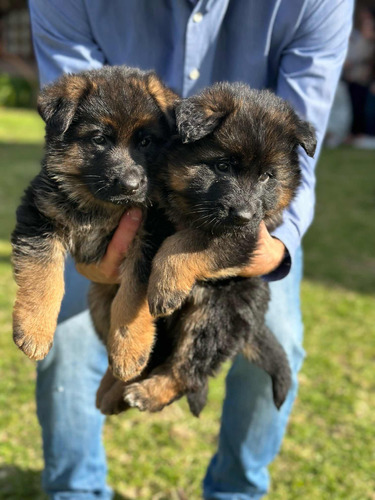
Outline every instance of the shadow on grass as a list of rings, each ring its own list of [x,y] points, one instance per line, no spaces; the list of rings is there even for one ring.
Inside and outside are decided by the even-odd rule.
[[[41,471],[23,469],[13,466],[0,466],[0,500],[48,500],[47,495],[43,492],[41,484]],[[124,496],[114,491],[114,500],[130,500],[129,497]]]
[[[0,466],[0,498],[3,500],[47,500],[47,496],[43,492],[41,486],[41,472],[33,470],[25,470],[18,467],[10,466]]]

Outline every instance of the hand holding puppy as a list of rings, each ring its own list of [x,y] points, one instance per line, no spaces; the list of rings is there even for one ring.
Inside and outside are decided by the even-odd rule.
[[[76,265],[78,271],[87,278],[96,283],[109,284],[117,284],[120,282],[119,269],[121,263],[134,238],[141,223],[141,219],[142,215],[139,209],[134,208],[130,210],[122,217],[119,225],[108,247],[105,255],[99,264],[84,264],[80,263]],[[252,277],[264,275],[270,273],[278,267],[282,261],[285,251],[285,245],[279,240],[271,236],[263,222],[260,223],[258,243],[256,252],[249,265],[242,271],[241,276],[246,277]]]
[[[120,284],[120,265],[126,254],[142,222],[142,211],[138,208],[132,208],[123,215],[111,241],[103,258],[98,264],[90,264],[76,263],[77,270],[88,279],[96,283],[107,284]]]

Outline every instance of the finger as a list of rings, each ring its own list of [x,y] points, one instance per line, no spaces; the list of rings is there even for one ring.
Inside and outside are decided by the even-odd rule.
[[[133,208],[126,213],[121,219],[118,227],[114,234],[112,239],[108,246],[107,253],[115,255],[120,255],[122,259],[126,253],[130,246],[138,230],[141,223],[142,217],[142,213],[141,209],[137,208]]]
[[[108,246],[106,253],[103,258],[100,265],[104,273],[108,276],[113,276],[118,275],[119,267],[130,246],[136,235],[142,220],[142,212],[138,207],[130,210],[122,217],[118,226]]]
[[[103,258],[98,264],[87,264],[77,263],[76,267],[79,272],[87,278],[94,282],[108,284],[113,284],[118,283],[120,279],[119,272],[119,267],[139,228],[142,218],[142,211],[138,208],[133,208],[123,215],[111,241]]]

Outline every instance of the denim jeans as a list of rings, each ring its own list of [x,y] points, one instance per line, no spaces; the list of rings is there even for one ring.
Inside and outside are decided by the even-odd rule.
[[[106,351],[94,334],[86,307],[87,281],[77,274],[72,263],[68,261],[66,269],[67,292],[64,298],[53,348],[46,358],[38,364],[37,383],[37,409],[42,431],[45,466],[43,474],[43,487],[52,500],[101,500],[113,498],[111,491],[106,484],[106,468],[105,453],[102,441],[102,429],[104,418],[95,407],[95,393],[107,365]],[[302,344],[302,324],[300,312],[299,291],[302,263],[302,256],[300,250],[294,260],[292,270],[286,278],[278,282],[271,283],[271,302],[266,321],[286,350],[293,373],[293,384],[287,399],[279,411],[273,406],[270,377],[239,355],[235,360],[226,380],[226,397],[224,403],[218,449],[209,466],[204,483],[204,495],[205,499],[240,500],[259,499],[266,493],[269,486],[267,467],[278,452],[297,390],[297,373],[301,366],[304,355]]]

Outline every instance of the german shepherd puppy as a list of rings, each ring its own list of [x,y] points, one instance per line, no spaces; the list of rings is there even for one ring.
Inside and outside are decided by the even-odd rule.
[[[162,84],[154,73],[125,67],[107,67],[74,75],[65,75],[56,82],[44,88],[38,100],[38,110],[46,124],[45,153],[40,172],[27,189],[17,212],[17,223],[12,236],[14,274],[18,287],[13,315],[13,334],[15,343],[31,359],[43,359],[50,350],[64,291],[64,260],[67,252],[71,253],[77,263],[95,263],[101,260],[121,217],[128,208],[136,206],[145,208],[149,195],[148,168],[157,152],[171,134],[171,112],[177,96]],[[138,332],[137,343],[133,350],[131,335],[117,348],[121,363],[126,364],[129,372],[141,370],[146,363],[153,338],[146,338],[147,352],[142,351],[142,332]],[[96,285],[96,295],[101,297],[103,307],[110,305],[118,286]],[[145,285],[137,280],[127,284],[135,297]],[[145,329],[145,335],[154,335],[151,329]],[[137,239],[133,246],[133,252],[137,253]]]
[[[108,371],[98,392],[97,405],[105,414],[117,413],[129,407],[136,407],[142,410],[157,411],[187,393],[191,411],[197,416],[206,403],[207,377],[216,372],[222,362],[242,350],[249,359],[269,373],[272,379],[275,405],[279,408],[285,399],[290,383],[290,371],[284,350],[265,325],[264,318],[269,299],[268,284],[260,278],[239,278],[255,251],[260,221],[264,220],[270,232],[281,223],[283,211],[293,199],[301,179],[298,157],[298,146],[302,146],[309,156],[313,156],[316,148],[315,132],[308,123],[300,119],[289,104],[267,91],[251,90],[247,85],[222,83],[208,88],[199,95],[180,101],[175,108],[178,135],[159,157],[158,166],[152,172],[153,196],[178,231],[165,240],[153,259],[147,294],[150,310],[154,317],[159,317],[157,341],[149,365],[140,378],[127,385],[116,381]]]

